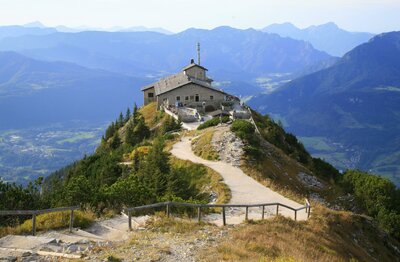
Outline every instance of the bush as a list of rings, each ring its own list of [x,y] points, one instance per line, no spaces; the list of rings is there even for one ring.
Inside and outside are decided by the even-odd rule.
[[[400,210],[399,206],[400,200],[400,191],[392,182],[385,178],[362,172],[355,170],[350,170],[345,173],[341,182],[344,187],[348,192],[353,193],[356,199],[364,209],[368,215],[373,216],[378,222],[381,227],[396,238],[400,239]]]
[[[228,116],[224,116],[220,118],[218,117],[216,117],[203,123],[204,124],[199,125],[197,129],[200,130],[213,126],[217,126],[220,122],[225,123],[229,122],[230,118]]]
[[[255,128],[253,124],[245,120],[235,120],[232,125],[231,127],[231,131],[235,133],[238,137],[246,141],[251,144],[256,144],[258,141],[254,133],[255,133]]]

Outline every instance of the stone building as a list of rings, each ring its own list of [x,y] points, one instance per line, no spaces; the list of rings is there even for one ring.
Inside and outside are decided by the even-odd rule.
[[[162,105],[167,108],[176,107],[188,107],[207,112],[216,110],[221,108],[222,103],[226,101],[240,101],[237,97],[228,94],[223,91],[212,86],[212,80],[206,76],[207,69],[195,63],[193,58],[188,66],[184,67],[182,71],[176,74],[163,78],[157,82],[153,83],[142,88],[144,96],[144,105],[156,101],[159,109]]]

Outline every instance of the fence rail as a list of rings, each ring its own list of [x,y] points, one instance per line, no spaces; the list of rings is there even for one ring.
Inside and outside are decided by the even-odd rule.
[[[69,231],[71,232],[73,228],[74,214],[74,210],[77,210],[81,207],[77,206],[72,206],[70,207],[63,207],[50,209],[34,210],[0,210],[0,216],[6,216],[11,215],[9,216],[22,215],[32,215],[32,235],[36,235],[36,216],[41,214],[58,212],[69,211],[70,211],[70,216]]]
[[[305,205],[299,208],[294,208],[284,204],[277,202],[272,203],[252,204],[196,204],[177,202],[163,202],[147,205],[139,206],[135,207],[125,208],[125,212],[128,213],[128,226],[130,231],[132,228],[131,222],[133,212],[148,209],[164,207],[167,209],[165,211],[168,218],[170,215],[172,206],[179,206],[184,207],[197,208],[197,219],[199,223],[201,220],[201,208],[222,208],[222,217],[223,225],[226,226],[226,208],[245,208],[246,212],[245,215],[245,219],[248,220],[248,211],[250,207],[262,207],[262,219],[264,219],[265,211],[265,207],[270,206],[276,206],[276,215],[280,214],[279,213],[279,208],[283,207],[288,209],[294,211],[294,219],[297,220],[297,212],[303,210],[307,213],[307,218],[309,218],[311,210],[311,206],[307,198],[305,201]]]

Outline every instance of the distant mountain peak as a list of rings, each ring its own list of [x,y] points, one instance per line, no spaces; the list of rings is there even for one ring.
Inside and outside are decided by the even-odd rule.
[[[336,29],[340,29],[336,23],[332,22],[327,22],[327,23],[316,26],[317,27],[323,28]]]
[[[367,41],[374,36],[373,34],[360,32],[349,32],[339,27],[333,22],[329,22],[319,25],[313,25],[303,29],[298,28],[290,23],[273,24],[262,29],[261,31],[269,33],[274,33],[284,37],[288,37],[299,40],[310,42],[315,48],[335,56],[342,56],[355,47]]]
[[[31,22],[23,25],[23,27],[31,27],[42,28],[46,28],[46,26],[39,21],[33,21],[35,22]]]

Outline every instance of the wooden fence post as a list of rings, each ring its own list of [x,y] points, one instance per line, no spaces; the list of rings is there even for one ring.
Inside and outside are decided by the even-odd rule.
[[[295,210],[295,216],[294,217],[296,222],[297,220],[297,210]]]
[[[279,204],[277,204],[276,209],[276,217],[279,213]]]
[[[246,206],[245,220],[247,221],[248,219],[248,206]]]
[[[73,228],[74,218],[74,211],[72,208],[70,214],[70,219],[69,232],[72,232]]]
[[[128,227],[130,232],[132,229],[132,224],[131,217],[132,219],[131,212],[129,209],[128,214]]]
[[[225,207],[222,207],[222,214],[223,222],[223,226],[226,226],[226,220],[225,211]]]
[[[32,235],[35,236],[36,232],[36,213],[33,213],[32,220]]]
[[[198,210],[197,214],[198,212],[197,216],[198,214],[198,223],[202,222],[201,221],[201,208],[199,205],[197,212]]]
[[[168,219],[170,216],[170,207],[168,203],[166,206],[166,212]]]
[[[311,210],[311,206],[309,206],[308,209],[308,213],[307,218],[311,217],[310,216]]]
[[[265,206],[262,206],[262,220],[264,220],[265,212]]]

